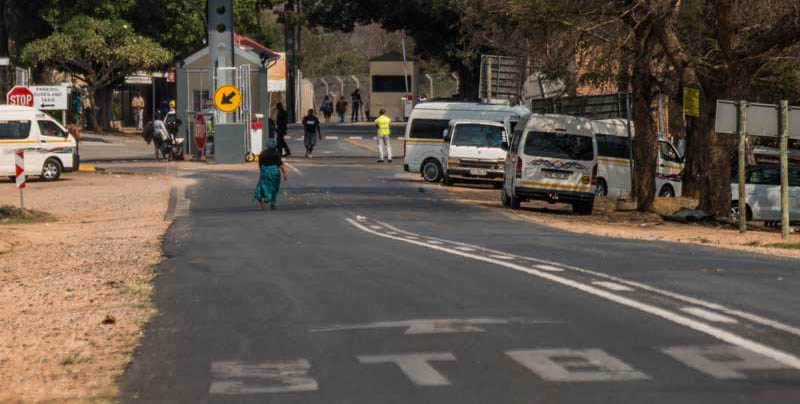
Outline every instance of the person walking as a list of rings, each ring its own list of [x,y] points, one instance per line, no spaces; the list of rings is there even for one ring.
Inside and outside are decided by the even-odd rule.
[[[138,132],[139,131],[143,131],[143,125],[145,102],[140,92],[131,100],[131,107],[133,110]]]
[[[336,106],[335,108],[339,118],[339,123],[344,123],[346,111],[347,111],[347,106],[348,104],[344,96],[340,96],[339,100],[337,101]]]
[[[380,116],[375,121],[377,128],[377,144],[380,157],[378,161],[380,163],[384,163],[384,147],[386,150],[386,154],[388,158],[388,162],[392,163],[392,153],[390,136],[391,134],[391,118],[386,115],[385,109],[379,109]]]
[[[313,150],[318,140],[322,140],[320,125],[318,118],[314,114],[314,110],[309,108],[307,116],[303,118],[304,136],[304,142],[306,149],[306,158],[312,158]]]
[[[285,137],[288,131],[288,113],[284,107],[282,103],[278,103],[276,107],[277,107],[277,118],[276,127],[277,138],[276,136],[278,150],[283,157],[290,157],[291,153],[287,143],[286,144]],[[283,152],[285,149],[285,153]]]
[[[269,204],[271,210],[275,210],[282,177],[284,181],[288,180],[287,172],[282,161],[280,151],[278,150],[276,138],[267,138],[265,149],[259,154],[259,165],[260,173],[259,180],[257,184],[254,199],[260,204],[262,211]]]
[[[323,114],[325,118],[325,122],[329,124],[334,108],[333,103],[329,96],[330,95],[325,95],[325,96],[321,104],[320,110]]]
[[[359,120],[359,113],[362,102],[360,91],[361,90],[357,88],[351,95],[352,106],[351,111],[351,122],[355,122]]]

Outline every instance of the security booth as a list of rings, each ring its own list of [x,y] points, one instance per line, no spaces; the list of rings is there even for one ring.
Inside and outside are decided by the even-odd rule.
[[[385,109],[388,116],[395,121],[405,121],[411,111],[407,105],[407,100],[416,100],[416,78],[418,74],[418,66],[417,59],[412,57],[406,57],[405,62],[402,54],[398,52],[390,52],[369,61],[370,84],[369,109],[371,115],[377,116],[379,109]]]
[[[215,150],[214,143],[214,124],[241,123],[244,129],[241,138],[248,160],[256,150],[261,150],[262,143],[260,126],[255,118],[256,114],[269,116],[268,80],[267,70],[280,56],[249,38],[234,34],[234,55],[233,66],[214,69],[210,68],[210,48],[205,47],[183,60],[176,69],[177,81],[177,108],[178,118],[182,120],[181,132],[186,136],[187,152],[194,155],[202,154],[213,155]],[[215,107],[214,97],[217,90],[225,85],[232,85],[240,92],[236,96],[239,106],[230,112],[224,112]],[[205,142],[195,140],[196,135],[201,135],[206,132],[208,137]],[[207,128],[204,132],[199,122],[203,122]],[[198,149],[198,143],[204,143],[204,149]]]

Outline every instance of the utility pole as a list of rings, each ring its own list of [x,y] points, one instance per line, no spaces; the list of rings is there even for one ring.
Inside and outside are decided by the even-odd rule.
[[[285,24],[285,29],[286,67],[286,108],[289,122],[297,122],[296,108],[297,96],[296,92],[297,88],[297,56],[299,45],[299,34],[298,25],[296,19],[299,6],[295,0],[289,0],[285,7],[285,11],[288,18]]]

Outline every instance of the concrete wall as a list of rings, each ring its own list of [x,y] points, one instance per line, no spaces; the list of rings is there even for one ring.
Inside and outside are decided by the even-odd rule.
[[[401,98],[405,96],[406,92],[393,93],[383,92],[377,93],[372,91],[372,77],[384,75],[401,76],[405,73],[402,61],[392,61],[388,62],[380,61],[374,61],[370,63],[370,81],[365,85],[369,90],[369,109],[372,116],[377,116],[380,109],[385,109],[388,115],[394,120],[398,121],[403,119],[402,103]],[[417,91],[416,84],[418,71],[416,63],[409,60],[406,64],[407,71],[411,84],[410,92],[413,98],[416,99]]]

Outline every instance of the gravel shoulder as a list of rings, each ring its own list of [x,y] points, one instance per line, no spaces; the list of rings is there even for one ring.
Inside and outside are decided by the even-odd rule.
[[[112,401],[116,393],[115,381],[128,363],[141,335],[142,327],[155,312],[150,300],[154,270],[162,255],[161,238],[171,223],[165,219],[173,177],[157,175],[114,175],[76,172],[55,183],[30,182],[25,192],[26,207],[52,213],[56,218],[56,222],[0,226],[3,236],[0,252],[0,402],[79,402]],[[11,182],[0,181],[0,204],[18,205],[18,192]]]

